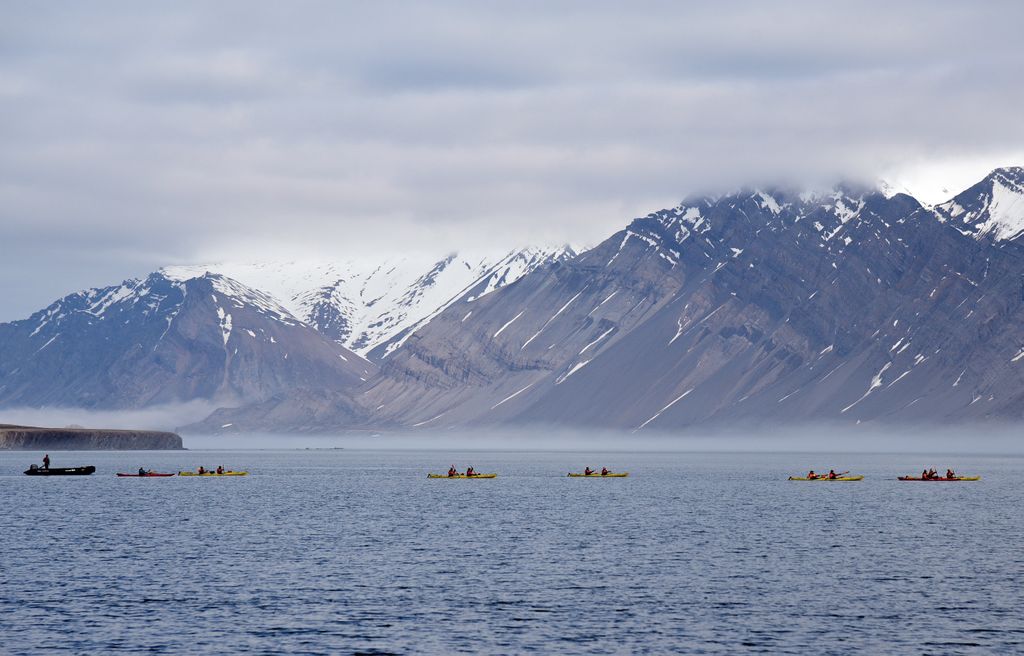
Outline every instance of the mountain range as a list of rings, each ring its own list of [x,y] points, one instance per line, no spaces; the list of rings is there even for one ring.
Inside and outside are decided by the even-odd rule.
[[[166,267],[161,274],[176,280],[187,280],[210,272],[225,276],[265,292],[278,299],[291,313],[331,339],[364,356],[384,357],[401,345],[406,337],[453,301],[467,294],[483,295],[514,281],[543,264],[570,258],[576,254],[570,246],[557,248],[530,248],[501,253],[453,253],[437,258],[411,256],[370,260],[231,263]]]
[[[689,197],[678,206],[639,217],[592,249],[526,249],[495,256],[453,255],[368,262],[299,262],[171,267],[120,285],[71,294],[25,320],[0,325],[0,406],[136,407],[205,398],[220,408],[188,429],[195,432],[442,428],[510,424],[542,424],[653,431],[738,423],[1015,421],[1021,418],[1024,398],[1024,168],[999,169],[945,203],[926,207],[908,194],[847,184],[816,194],[786,189],[745,189],[724,195]]]

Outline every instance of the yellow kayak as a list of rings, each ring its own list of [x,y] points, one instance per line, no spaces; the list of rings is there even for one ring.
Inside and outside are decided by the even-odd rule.
[[[610,473],[602,475],[601,473],[596,473],[588,475],[581,473],[569,473],[567,477],[594,478],[621,478],[628,477],[629,473],[627,471],[622,473]]]
[[[490,474],[476,474],[472,476],[467,476],[464,474],[460,474],[455,476],[451,476],[438,474],[428,474],[426,478],[435,479],[492,479],[497,477],[497,473],[492,473]]]
[[[201,473],[180,471],[177,475],[187,477],[191,476],[194,477],[212,477],[235,476],[244,476],[248,475],[248,471],[229,471],[219,474],[212,472]]]
[[[858,475],[856,476],[845,476],[832,479],[826,477],[828,476],[811,479],[804,477],[789,477],[789,481],[815,481],[813,482],[822,481],[832,482],[843,481],[859,481],[863,479],[864,475]]]

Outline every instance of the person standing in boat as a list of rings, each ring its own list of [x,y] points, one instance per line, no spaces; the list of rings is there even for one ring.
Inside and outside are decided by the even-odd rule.
[[[43,469],[44,469],[48,470],[50,466],[50,459],[48,455],[49,454],[44,454],[43,463]]]

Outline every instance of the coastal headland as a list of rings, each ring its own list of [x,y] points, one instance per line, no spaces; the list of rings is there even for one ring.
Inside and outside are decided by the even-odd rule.
[[[51,428],[10,425],[0,424],[0,450],[183,450],[182,438],[174,432],[143,430],[125,430],[78,428]]]

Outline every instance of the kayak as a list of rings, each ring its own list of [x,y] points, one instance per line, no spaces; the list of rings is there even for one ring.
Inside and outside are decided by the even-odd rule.
[[[622,473],[610,473],[606,474],[596,473],[588,475],[581,473],[569,473],[567,477],[594,478],[621,478],[628,477],[629,473],[627,471]]]
[[[165,473],[149,472],[144,474],[134,473],[117,473],[116,476],[119,477],[172,477],[176,475],[173,473]]]
[[[248,471],[229,471],[219,474],[215,472],[209,472],[203,473],[179,471],[177,475],[185,477],[214,477],[237,476],[244,476],[248,475]]]
[[[964,477],[944,478],[946,477],[925,479],[920,477],[902,476],[897,479],[903,481],[933,482],[946,482],[969,481],[979,481],[981,477],[979,476]]]
[[[93,466],[83,466],[85,467],[63,468],[50,468],[46,469],[37,467],[32,467],[24,472],[25,475],[36,476],[60,476],[83,475],[92,475],[97,469]]]
[[[426,478],[433,479],[492,479],[497,477],[497,473],[492,473],[490,474],[476,474],[472,476],[467,476],[464,474],[460,474],[455,476],[451,476],[438,474],[428,474]]]
[[[845,476],[834,478],[822,477],[811,479],[804,477],[789,477],[789,481],[811,481],[815,482],[820,481],[834,482],[849,481],[859,481],[863,479],[864,475],[858,475],[854,476]]]

